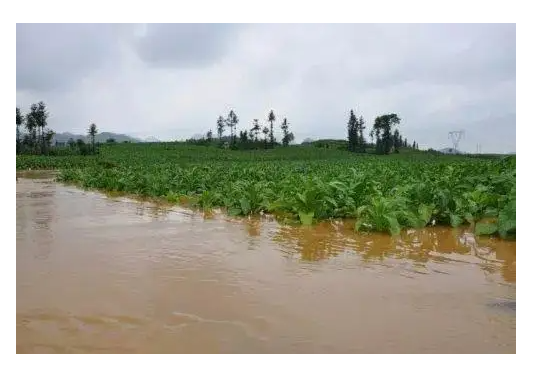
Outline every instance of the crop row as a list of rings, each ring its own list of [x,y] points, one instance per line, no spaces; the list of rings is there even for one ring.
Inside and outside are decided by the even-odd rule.
[[[189,203],[205,210],[217,207],[225,208],[230,215],[248,215],[263,212],[306,224],[330,218],[356,218],[355,230],[387,231],[395,235],[403,228],[420,228],[432,223],[454,226],[469,223],[474,224],[477,234],[498,234],[504,238],[516,233],[516,169],[514,158],[495,160],[442,160],[364,159],[267,160],[253,161],[249,160],[194,162],[187,158],[165,159],[165,155],[108,155],[100,158],[87,157],[17,158],[17,167],[61,168],[60,180],[72,182],[87,188],[136,194],[141,196],[164,198],[171,202],[183,202],[185,198]]]

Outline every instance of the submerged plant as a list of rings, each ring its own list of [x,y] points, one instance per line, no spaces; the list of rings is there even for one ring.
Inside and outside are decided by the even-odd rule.
[[[467,224],[473,225],[478,235],[499,235],[505,238],[516,234],[516,164],[515,157],[486,159],[447,156],[439,157],[423,154],[405,159],[403,154],[381,157],[369,155],[355,155],[345,151],[297,146],[258,151],[237,151],[175,143],[154,144],[109,144],[101,147],[99,156],[16,156],[16,169],[60,169],[57,180],[70,182],[86,188],[161,198],[181,205],[186,197],[188,203],[204,210],[220,207],[232,215],[246,216],[269,212],[306,225],[332,218],[356,218],[355,230],[382,231],[397,234],[404,228],[421,228],[433,223],[455,227]]]

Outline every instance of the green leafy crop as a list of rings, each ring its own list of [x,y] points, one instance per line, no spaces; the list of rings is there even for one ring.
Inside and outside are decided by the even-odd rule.
[[[188,203],[204,210],[220,207],[225,209],[229,215],[255,215],[261,213],[271,213],[307,225],[332,218],[348,218],[356,220],[355,231],[383,231],[396,235],[404,228],[420,228],[431,224],[452,226],[473,225],[478,235],[498,235],[504,238],[516,235],[516,163],[514,157],[489,159],[424,155],[417,156],[394,155],[386,157],[352,154],[346,151],[304,147],[277,148],[265,151],[236,151],[174,143],[154,144],[118,144],[101,147],[100,156],[17,156],[17,169],[60,169],[59,180],[74,183],[86,188],[133,194],[164,199],[174,203]]]

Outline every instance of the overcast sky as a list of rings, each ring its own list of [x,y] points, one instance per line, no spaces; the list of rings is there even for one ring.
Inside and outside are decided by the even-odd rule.
[[[448,131],[465,129],[465,136],[460,143],[460,150],[474,151],[479,142],[484,152],[516,152],[516,29],[514,24],[426,24],[402,25],[348,24],[299,25],[235,24],[156,24],[144,25],[80,24],[17,24],[17,105],[26,113],[31,103],[43,100],[50,107],[50,128],[58,132],[83,133],[91,121],[96,123],[100,131],[124,133],[143,138],[151,136],[164,140],[186,138],[215,128],[217,117],[234,109],[240,119],[238,129],[250,128],[254,117],[265,123],[270,108],[275,110],[278,126],[285,116],[298,141],[307,138],[345,138],[349,110],[354,109],[372,126],[375,116],[396,112],[401,119],[400,131],[411,141],[416,140],[421,148],[450,146]]]

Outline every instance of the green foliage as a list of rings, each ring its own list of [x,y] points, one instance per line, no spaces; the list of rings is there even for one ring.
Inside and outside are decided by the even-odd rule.
[[[370,132],[371,135],[375,135],[376,139],[376,150],[377,154],[385,155],[389,154],[392,148],[397,144],[395,140],[399,138],[399,134],[396,138],[392,133],[392,129],[395,125],[399,125],[401,120],[396,114],[388,114],[386,115],[378,116],[375,120],[372,130]]]
[[[138,143],[134,144],[102,144],[99,156],[17,156],[17,169],[60,169],[59,180],[76,183],[83,187],[155,197],[178,203],[186,202],[204,210],[220,207],[232,215],[253,215],[263,212],[308,224],[332,218],[350,218],[356,221],[355,230],[385,231],[395,235],[405,228],[422,228],[432,223],[453,226],[472,224],[479,234],[499,235],[505,237],[516,236],[516,162],[514,157],[503,159],[481,159],[456,156],[435,156],[421,152],[417,154],[397,154],[388,156],[356,155],[344,150],[298,146],[278,147],[274,149],[241,151],[176,143]]]

